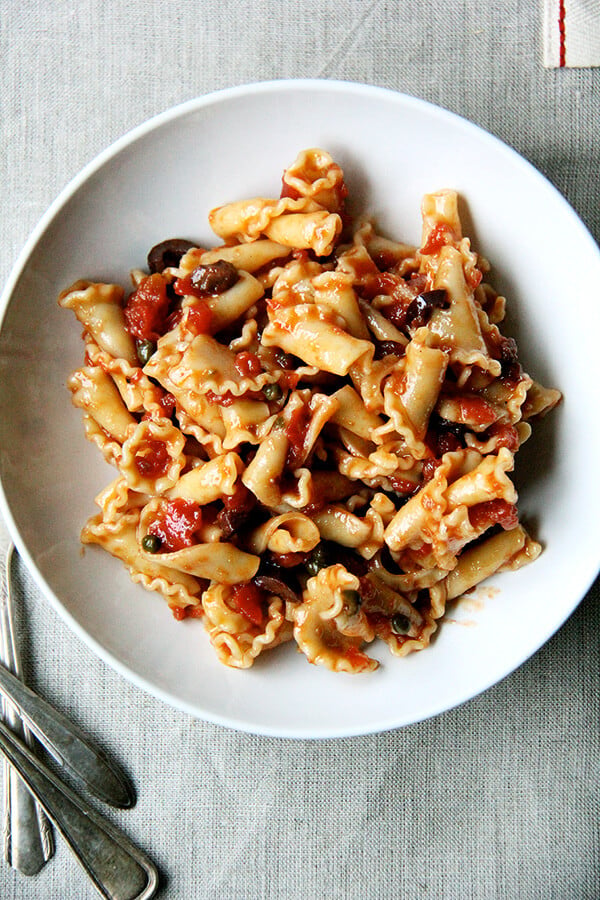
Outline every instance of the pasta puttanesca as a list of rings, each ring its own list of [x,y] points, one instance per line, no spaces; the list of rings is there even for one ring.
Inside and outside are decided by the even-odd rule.
[[[134,270],[129,294],[117,285],[78,281],[59,296],[60,305],[73,311],[84,328],[85,364],[68,379],[74,404],[83,410],[85,431],[119,475],[96,499],[100,511],[82,528],[82,542],[98,545],[125,563],[134,581],[163,594],[176,618],[202,617],[217,656],[228,665],[245,669],[265,650],[293,639],[309,661],[336,671],[365,672],[379,665],[364,649],[379,638],[398,656],[427,647],[449,602],[496,572],[519,568],[542,552],[518,520],[516,491],[510,479],[515,453],[531,432],[530,420],[545,414],[560,401],[560,392],[542,387],[521,369],[514,340],[500,333],[506,303],[485,280],[490,267],[462,234],[456,192],[444,190],[424,196],[421,245],[416,248],[378,234],[371,220],[352,220],[344,208],[347,191],[342,170],[326,151],[309,148],[285,170],[280,197],[234,201],[210,212],[209,221],[224,245],[205,249],[180,239],[168,239],[150,250],[147,271]]]

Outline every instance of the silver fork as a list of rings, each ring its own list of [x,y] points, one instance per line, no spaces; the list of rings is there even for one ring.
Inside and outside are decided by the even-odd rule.
[[[48,819],[52,822],[105,900],[151,900],[158,887],[158,872],[153,862],[107,819],[98,812],[32,751],[24,739],[24,734],[32,733],[77,783],[97,798],[118,808],[131,808],[135,802],[135,794],[128,780],[108,758],[94,747],[73,723],[28,688],[4,666],[0,664],[0,694],[8,700],[7,711],[17,717],[11,723],[24,726],[20,737],[0,719],[0,754],[11,763],[9,777],[15,777],[18,791],[24,790],[23,803],[32,803],[33,817],[16,806],[16,795],[10,794],[11,810],[8,835],[12,848],[8,859],[15,868],[18,854],[20,871],[32,875],[53,850],[52,834]],[[6,552],[7,569],[3,572],[0,561],[0,640],[13,662],[12,654],[16,649],[12,625],[10,593],[12,544]],[[0,523],[0,546],[5,534]],[[49,835],[49,849],[44,845],[45,835]]]
[[[26,875],[37,874],[54,853],[54,844],[51,825],[44,812],[12,765],[5,758],[3,762],[4,790],[3,848],[5,858],[12,867]],[[10,570],[14,548],[10,543],[6,549],[0,576],[0,661],[18,677],[22,678],[21,664],[14,633],[14,621],[10,581]],[[31,733],[18,714],[7,702],[2,700],[2,713],[5,723],[33,749],[34,743]]]

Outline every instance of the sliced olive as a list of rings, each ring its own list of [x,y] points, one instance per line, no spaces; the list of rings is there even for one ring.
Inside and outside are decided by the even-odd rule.
[[[296,592],[280,578],[271,575],[263,574],[259,574],[253,578],[253,582],[257,587],[271,594],[279,597],[284,600],[288,600],[294,603],[298,603],[300,598]]]
[[[142,366],[146,365],[156,349],[156,345],[153,341],[145,339],[143,340],[136,340],[136,349],[138,360]]]
[[[391,618],[391,626],[392,630],[395,634],[404,635],[410,631],[411,625],[411,621],[405,614],[397,613]]]
[[[446,309],[450,305],[447,292],[443,289],[426,291],[421,294],[410,303],[406,311],[405,322],[407,328],[416,329],[427,324],[436,308]]]
[[[212,264],[204,265],[200,265],[193,270],[190,277],[191,282],[194,288],[209,294],[220,294],[232,287],[239,280],[239,274],[237,268],[230,262],[223,260],[219,260]]]
[[[405,355],[405,346],[398,342],[391,340],[384,340],[376,343],[375,355],[375,359],[382,359],[387,356],[392,355],[399,357],[399,358]]]
[[[175,238],[163,241],[156,245],[149,251],[147,260],[149,269],[151,273],[160,273],[166,268],[177,267],[183,255],[190,249],[195,246],[192,242],[184,239]]]
[[[158,536],[151,534],[146,534],[142,539],[141,543],[142,547],[146,552],[151,553],[156,553],[160,551],[162,544],[161,540]]]

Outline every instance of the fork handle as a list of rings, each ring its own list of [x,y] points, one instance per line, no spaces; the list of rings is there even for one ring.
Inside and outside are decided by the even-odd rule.
[[[158,885],[158,873],[152,862],[126,838],[124,834],[98,813],[34,755],[24,742],[20,740],[0,721],[0,750],[17,770],[57,828],[101,895],[108,900],[148,900],[155,895]]]
[[[5,859],[14,869],[28,876],[37,874],[54,853],[54,844],[51,826],[44,812],[14,768],[4,758],[3,762],[4,806],[4,816],[2,826],[3,850]],[[22,676],[19,654],[14,636],[9,570],[12,559],[13,546],[9,546],[5,561],[6,569],[2,568],[2,601],[0,605],[0,658],[15,675]],[[21,738],[33,749],[32,735],[12,708],[4,700],[2,706],[4,722]]]
[[[4,781],[5,815],[3,825],[4,855],[9,865],[23,874],[29,876],[37,874],[52,855],[54,846],[51,827],[45,814],[21,778],[12,766],[4,761]]]

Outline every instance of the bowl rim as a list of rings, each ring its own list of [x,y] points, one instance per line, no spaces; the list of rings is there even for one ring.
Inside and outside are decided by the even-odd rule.
[[[326,91],[384,98],[402,107],[425,111],[430,115],[459,126],[465,133],[476,136],[478,141],[489,144],[510,158],[512,164],[521,167],[529,177],[541,182],[577,226],[581,236],[600,260],[600,249],[589,229],[571,205],[549,179],[508,143],[465,117],[429,101],[394,89],[347,80],[299,78],[256,81],[212,91],[171,106],[128,130],[93,157],[68,181],[37,222],[15,260],[0,296],[0,332],[14,292],[43,235],[75,194],[99,170],[122,151],[165,124],[201,109],[246,96],[274,92]],[[37,586],[73,632],[105,663],[131,683],[170,706],[201,720],[242,732],[280,738],[317,740],[358,736],[389,731],[415,724],[461,706],[506,678],[536,653],[563,625],[582,601],[597,577],[598,569],[592,565],[580,582],[586,586],[575,594],[575,598],[534,642],[523,656],[506,669],[500,679],[493,675],[474,691],[449,707],[445,701],[434,702],[403,724],[390,715],[388,721],[358,725],[320,728],[297,725],[287,727],[260,725],[204,710],[151,683],[102,646],[72,615],[46,581],[33,559],[17,527],[7,500],[2,477],[0,472],[0,513],[12,540]]]

